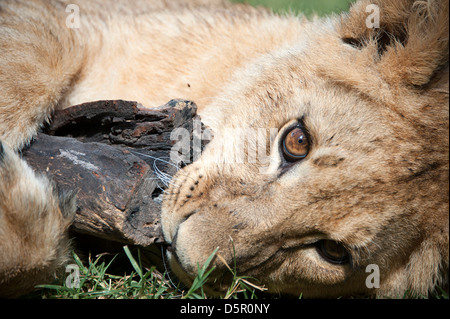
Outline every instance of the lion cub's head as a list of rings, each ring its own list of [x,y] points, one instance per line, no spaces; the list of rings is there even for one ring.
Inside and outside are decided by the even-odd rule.
[[[313,297],[331,297],[364,294],[401,297],[407,292],[425,295],[437,287],[448,283],[448,123],[448,1],[362,1],[354,5],[350,13],[334,20],[312,23],[299,38],[298,45],[274,52],[237,73],[233,81],[204,115],[214,132],[214,138],[199,160],[176,175],[165,199],[162,218],[165,237],[173,246],[169,255],[171,267],[181,279],[188,283],[196,276],[198,269],[218,246],[221,258],[214,259],[215,269],[210,284],[212,290],[221,291],[229,282],[231,276],[224,261],[232,267],[236,261],[238,275],[253,276],[271,291]],[[367,21],[374,3],[380,14],[379,27]]]

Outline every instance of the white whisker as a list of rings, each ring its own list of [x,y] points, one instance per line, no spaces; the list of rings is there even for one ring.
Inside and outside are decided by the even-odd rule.
[[[158,180],[157,181],[162,183],[164,185],[157,184],[158,189],[165,194],[170,194],[165,191],[169,186],[176,188],[180,187],[173,180],[173,176],[163,171],[158,167],[157,162],[161,162],[161,163],[169,165],[176,168],[176,173],[180,172],[181,168],[177,165],[167,160],[163,159],[169,157],[160,157],[160,158],[146,154],[134,151],[131,151],[134,155],[139,156],[147,157],[148,158],[153,159],[153,163],[151,166],[156,177],[150,179]],[[194,179],[188,175],[183,175],[189,178],[194,181]],[[182,161],[181,164],[185,164]]]

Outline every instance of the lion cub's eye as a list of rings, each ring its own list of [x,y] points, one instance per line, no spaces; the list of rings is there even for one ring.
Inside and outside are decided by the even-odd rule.
[[[327,261],[333,264],[345,264],[349,262],[350,256],[346,249],[340,244],[334,241],[330,240],[322,240],[317,243],[316,248],[320,255]]]
[[[310,145],[307,135],[305,131],[301,125],[297,125],[289,131],[287,133],[284,137],[283,142],[282,149],[284,157],[287,161],[291,162],[295,162],[305,158],[308,154]]]

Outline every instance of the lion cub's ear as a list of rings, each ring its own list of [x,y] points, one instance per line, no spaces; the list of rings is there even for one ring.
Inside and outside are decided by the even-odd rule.
[[[343,41],[362,50],[372,48],[376,59],[377,69],[387,83],[395,86],[402,85],[422,86],[428,83],[435,72],[448,63],[449,55],[449,0],[439,0],[418,1],[410,0],[362,0],[353,5],[348,15],[342,17],[339,31]]]

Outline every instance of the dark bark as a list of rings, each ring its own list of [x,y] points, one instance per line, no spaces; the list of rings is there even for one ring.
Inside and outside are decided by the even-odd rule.
[[[178,127],[187,129],[193,139],[193,119],[200,120],[196,114],[197,106],[190,101],[174,100],[163,106],[152,109],[143,108],[138,103],[118,100],[87,103],[56,112],[50,124],[42,130],[28,148],[23,151],[23,157],[37,171],[45,173],[57,183],[60,188],[76,190],[78,211],[71,229],[75,232],[128,244],[146,246],[162,239],[160,220],[161,195],[165,185],[156,175],[157,170],[172,177],[178,168],[166,163],[170,160],[170,150],[177,141],[170,140],[171,132]]]

